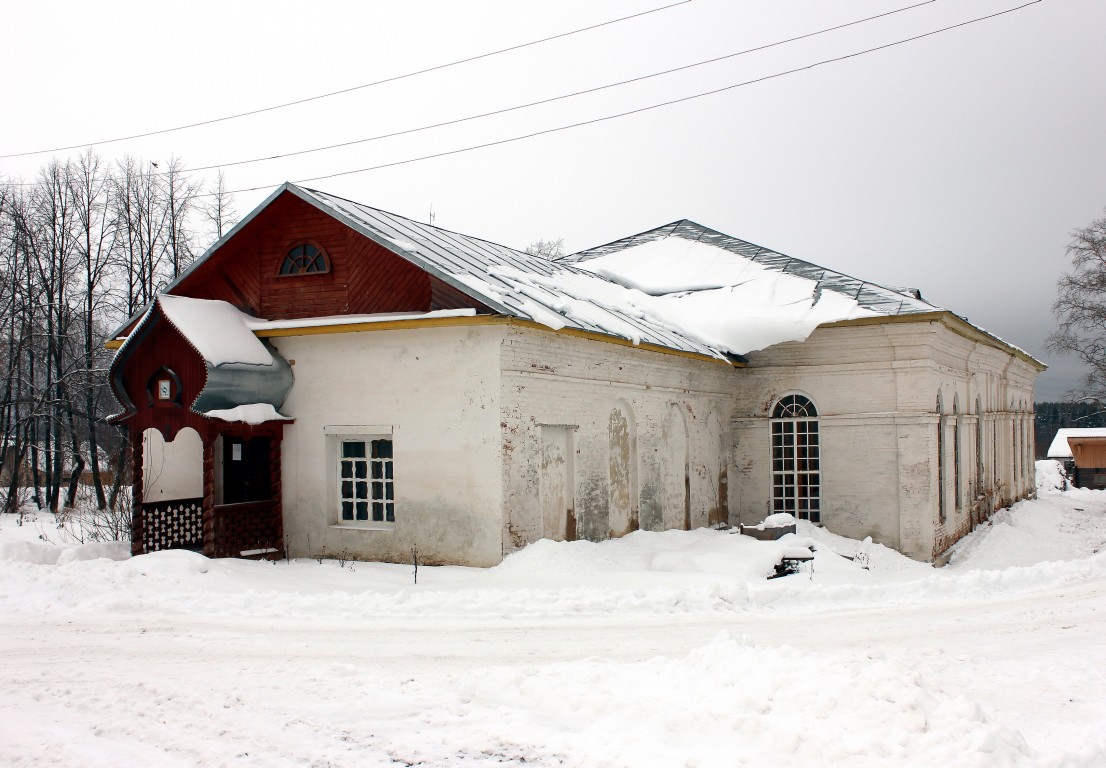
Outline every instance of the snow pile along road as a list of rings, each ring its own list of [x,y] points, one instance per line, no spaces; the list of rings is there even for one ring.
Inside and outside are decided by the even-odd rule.
[[[611,734],[618,734],[621,744],[620,765],[769,765],[783,758],[822,765],[908,764],[924,754],[930,765],[1028,764],[1032,752],[1016,730],[990,721],[974,699],[941,691],[903,663],[867,654],[830,654],[806,652],[787,647],[762,647],[724,632],[683,657],[616,663],[597,659],[539,666],[499,667],[466,675],[459,681],[464,704],[459,710],[464,730],[494,738],[520,733],[516,748],[520,754],[540,748],[550,756],[574,755],[578,765],[601,765],[609,753]]]

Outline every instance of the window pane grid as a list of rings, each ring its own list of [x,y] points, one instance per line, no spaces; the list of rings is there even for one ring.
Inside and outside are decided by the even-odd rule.
[[[325,255],[313,245],[307,244],[302,244],[291,249],[287,254],[281,266],[279,275],[291,275],[321,273],[328,271]]]
[[[351,522],[384,522],[391,523],[395,520],[392,440],[379,439],[370,441],[350,440],[342,441],[339,465],[339,496],[341,520]]]
[[[799,519],[820,522],[820,461],[819,428],[816,409],[808,399],[799,395],[788,395],[781,399],[774,409],[771,425],[772,471],[772,512],[787,512]]]

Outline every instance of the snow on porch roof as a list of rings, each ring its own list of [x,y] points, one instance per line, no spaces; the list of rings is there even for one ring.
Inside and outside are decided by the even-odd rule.
[[[255,419],[272,411],[276,416],[264,420],[286,420],[276,410],[282,405],[292,385],[292,373],[287,361],[255,335],[249,323],[251,318],[226,302],[160,294],[148,308],[116,353],[112,366],[113,387],[128,411],[133,412],[133,396],[124,390],[118,367],[134,353],[143,336],[142,330],[155,321],[159,312],[200,356],[207,371],[205,383],[188,407],[196,413],[226,420],[247,421],[237,409],[249,405],[247,417]]]
[[[169,320],[193,346],[209,366],[236,364],[268,367],[274,365],[273,353],[255,336],[248,324],[252,319],[225,301],[198,299],[165,294],[158,297],[163,312]]]
[[[1056,459],[1073,458],[1073,453],[1067,438],[1106,438],[1106,428],[1060,428],[1057,432],[1046,454],[1048,459]]]

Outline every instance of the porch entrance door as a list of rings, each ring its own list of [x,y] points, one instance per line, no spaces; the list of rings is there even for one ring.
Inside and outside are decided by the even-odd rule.
[[[254,437],[248,440],[224,436],[223,441],[223,495],[222,504],[234,504],[246,502],[267,501],[271,500],[270,469],[270,437]]]

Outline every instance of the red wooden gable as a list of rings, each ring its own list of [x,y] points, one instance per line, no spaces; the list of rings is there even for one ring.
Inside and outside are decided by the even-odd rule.
[[[261,435],[279,438],[287,421],[275,421],[256,424],[241,422],[224,422],[198,414],[190,408],[208,382],[208,370],[203,358],[181,332],[168,321],[159,305],[125,347],[112,362],[109,378],[117,399],[124,407],[123,413],[113,418],[113,422],[127,425],[132,436],[141,436],[146,429],[158,429],[166,441],[172,441],[180,430],[187,427],[194,428],[206,442],[219,434],[243,436]],[[161,391],[162,381],[169,385],[165,397]]]
[[[121,356],[117,356],[111,367],[112,385],[126,412],[119,420],[128,424],[133,434],[141,434],[144,429],[156,428],[170,441],[182,427],[192,427],[204,436],[206,429],[203,417],[191,411],[190,406],[207,382],[206,366],[199,354],[177,329],[157,311],[139,330],[140,337],[132,340]],[[169,399],[160,399],[157,387],[160,380],[168,380],[170,384]]]
[[[171,293],[188,297],[223,300],[250,314],[267,319],[289,319],[336,315],[426,311],[468,307],[483,308],[481,304],[292,194],[286,190],[175,287]],[[290,249],[307,242],[324,251],[329,262],[329,272],[282,276],[278,273]]]

